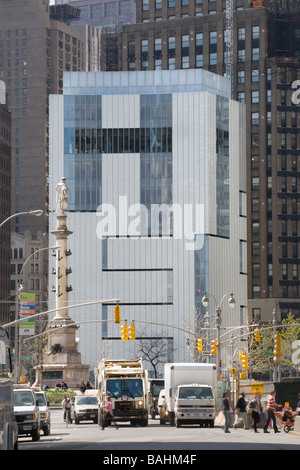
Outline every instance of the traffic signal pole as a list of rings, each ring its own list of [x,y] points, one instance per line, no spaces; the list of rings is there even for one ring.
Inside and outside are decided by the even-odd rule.
[[[276,310],[274,307],[272,314],[273,318],[274,344],[274,364],[273,381],[274,383],[282,381],[281,380],[281,357],[279,360],[279,358],[281,354],[281,335],[280,333],[276,334],[276,327],[277,323],[276,316]],[[280,343],[278,346],[277,341],[278,335],[280,335]]]

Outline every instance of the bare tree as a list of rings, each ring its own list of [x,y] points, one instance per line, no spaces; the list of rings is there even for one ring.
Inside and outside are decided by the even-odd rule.
[[[164,337],[158,334],[152,333],[151,332],[151,336],[136,338],[139,342],[138,353],[143,359],[145,361],[150,363],[154,371],[155,378],[157,378],[158,372],[158,366],[167,362],[170,355],[174,353],[174,349],[169,346],[169,337]]]

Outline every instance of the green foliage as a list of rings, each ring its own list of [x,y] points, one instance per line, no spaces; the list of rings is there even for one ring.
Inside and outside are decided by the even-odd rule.
[[[274,343],[272,323],[262,325],[265,329],[259,328],[260,332],[260,342],[254,342],[254,337],[252,334],[250,341],[250,348],[249,369],[251,369],[252,376],[263,379],[267,380],[271,380],[274,368],[273,355]]]
[[[273,354],[274,346],[274,328],[271,322],[267,324],[260,325],[259,329],[260,333],[260,342],[254,342],[254,335],[251,335],[249,342],[249,367],[252,377],[268,380],[272,380],[274,368]],[[290,312],[282,322],[282,326],[277,325],[277,329],[282,335],[282,360],[281,369],[283,374],[287,376],[293,376],[297,375],[297,365],[292,362],[292,344],[295,340],[300,339],[300,318],[295,318]]]
[[[52,405],[61,405],[65,395],[69,396],[68,397],[68,398],[72,398],[74,397],[76,393],[74,390],[70,389],[64,390],[60,389],[58,390],[54,389],[50,389],[46,391],[46,394],[50,403],[50,407]]]

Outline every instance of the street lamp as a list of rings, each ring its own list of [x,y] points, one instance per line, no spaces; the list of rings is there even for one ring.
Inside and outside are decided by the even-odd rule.
[[[221,316],[222,312],[221,307],[223,301],[227,296],[231,296],[230,297],[228,301],[228,304],[230,308],[234,308],[236,302],[234,298],[234,294],[232,293],[228,293],[223,296],[219,304],[216,300],[216,299],[213,294],[209,294],[213,297],[217,306],[215,312],[216,310],[216,316],[217,338],[217,362],[216,366],[217,374],[217,380],[219,380],[220,374],[220,361],[221,357],[220,350],[220,334],[221,320]],[[205,291],[201,302],[204,307],[207,307],[209,303],[209,299],[207,291],[206,293]]]
[[[15,317],[17,320],[19,317],[19,297],[20,293],[23,289],[23,281],[21,277],[23,275],[23,271],[25,266],[30,259],[38,253],[42,251],[49,250],[57,250],[61,248],[60,244],[54,246],[41,248],[37,250],[28,257],[23,264],[22,268],[18,276],[20,279],[20,284],[17,277],[17,287],[15,299],[15,304],[16,308]],[[15,332],[15,358],[14,377],[17,382],[19,375],[19,368],[21,371],[21,344],[19,344],[20,339],[19,330],[19,325],[16,325]],[[30,211],[33,212],[42,212],[34,215],[40,216],[43,211]]]
[[[27,215],[40,216],[44,213],[43,212],[42,210],[30,210],[32,211],[20,212],[16,213],[12,215],[7,218],[0,224],[0,228],[8,221],[13,218],[22,215]]]

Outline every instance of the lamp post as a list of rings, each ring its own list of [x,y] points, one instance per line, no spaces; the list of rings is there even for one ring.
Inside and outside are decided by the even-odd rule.
[[[0,228],[8,221],[13,218],[22,215],[27,215],[40,216],[44,213],[43,212],[42,210],[33,210],[29,211],[16,213],[12,215],[7,218],[0,224]]]
[[[19,297],[20,293],[23,289],[23,281],[21,277],[23,275],[23,271],[25,266],[30,259],[38,253],[42,251],[49,250],[56,250],[62,247],[56,245],[51,247],[45,247],[37,250],[28,257],[23,264],[22,268],[19,275],[20,279],[20,285],[17,278],[17,287],[15,299],[15,316],[17,320],[19,317]],[[14,378],[16,383],[19,376],[19,372],[21,369],[21,344],[19,344],[20,340],[19,329],[19,325],[16,325],[15,330],[15,355]],[[37,214],[40,215],[42,214]]]
[[[20,212],[13,214],[0,223],[0,229],[7,222],[13,218],[18,217],[24,215],[36,216],[40,216],[44,213],[43,212],[42,210],[32,210],[28,211]],[[14,372],[15,376],[15,380],[16,379],[17,367],[17,362],[18,354],[17,356],[18,342],[18,327],[16,327],[15,334],[15,358],[16,364]],[[16,310],[15,315],[17,318],[18,314],[18,299],[19,291],[22,289],[18,288],[16,292]]]
[[[222,321],[221,316],[222,312],[221,307],[223,301],[227,296],[231,296],[230,297],[228,301],[228,304],[230,308],[234,308],[235,304],[236,304],[233,293],[228,293],[224,295],[219,303],[216,300],[216,299],[213,294],[209,294],[211,296],[212,296],[217,306],[215,312],[216,312],[216,316],[217,338],[217,362],[216,366],[217,374],[217,380],[219,380],[220,374],[220,361],[221,357],[220,344],[220,333],[221,323]],[[205,292],[201,302],[204,307],[208,307],[209,301],[208,294],[209,293]]]

